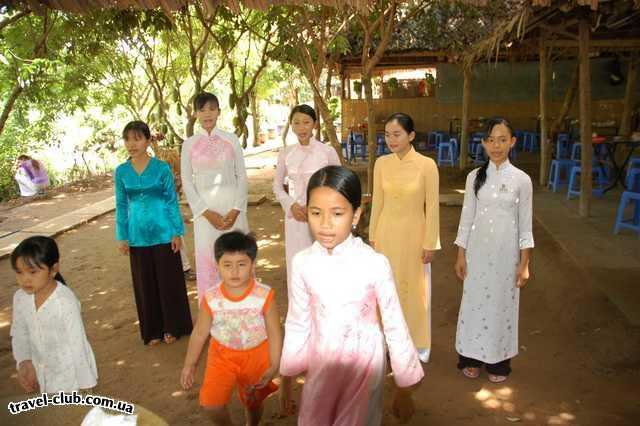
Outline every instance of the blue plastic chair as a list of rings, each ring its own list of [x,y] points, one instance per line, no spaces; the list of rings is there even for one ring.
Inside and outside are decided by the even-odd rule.
[[[580,196],[581,190],[580,185],[580,181],[578,177],[581,173],[581,166],[577,165],[574,165],[571,170],[568,187],[567,200],[571,199],[572,196]],[[604,195],[604,191],[606,184],[606,179],[601,168],[594,168],[592,171],[594,180],[595,180],[592,190],[592,194],[597,197],[601,197]],[[577,182],[577,188],[575,187]]]
[[[557,192],[558,187],[562,186],[568,183],[569,176],[572,168],[574,166],[574,162],[569,159],[555,159],[551,161],[551,165],[549,175],[548,185],[547,186],[551,188],[552,192]]]
[[[618,234],[621,228],[625,228],[633,230],[637,232],[640,237],[640,192],[624,191],[621,196],[621,197],[616,216],[613,233]],[[625,211],[629,205],[632,205],[633,213],[631,219],[624,219],[624,215]]]
[[[349,145],[347,141],[342,141],[341,144],[342,152],[343,156],[346,161],[350,161],[350,155]]]
[[[365,161],[367,154],[367,147],[365,143],[363,134],[352,132],[351,159],[356,160],[359,155]]]
[[[570,144],[569,135],[565,133],[561,133],[557,135],[556,146],[556,154],[555,158],[559,160],[562,159],[568,159],[570,154]]]
[[[634,169],[630,169],[625,179],[625,185],[628,191],[635,192],[640,192],[640,168],[636,168]]]
[[[447,164],[455,167],[455,149],[454,145],[450,142],[439,142],[437,150],[437,162],[438,166],[441,166]]]
[[[480,144],[476,144],[473,149],[472,153],[474,160],[474,162],[473,160],[474,165],[481,165],[485,163],[487,159],[485,154],[484,147]]]
[[[378,133],[376,134],[377,150],[376,155],[379,156],[387,154],[390,152],[386,143],[385,139],[384,134]]]

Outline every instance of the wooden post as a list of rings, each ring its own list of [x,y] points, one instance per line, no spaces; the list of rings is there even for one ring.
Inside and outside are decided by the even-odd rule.
[[[592,133],[591,110],[591,79],[589,54],[590,34],[590,26],[589,11],[582,7],[584,14],[581,18],[579,24],[579,113],[581,156],[580,194],[579,213],[581,217],[588,217],[590,213],[591,200],[592,196],[592,160],[593,156]]]
[[[631,133],[631,116],[636,97],[638,74],[638,58],[634,56],[630,58],[628,67],[626,91],[624,101],[624,105],[618,135],[629,136]]]
[[[544,187],[547,183],[550,158],[550,154],[552,150],[552,140],[548,140],[547,91],[548,65],[547,50],[545,44],[545,39],[544,34],[541,34],[539,42],[539,82],[540,134],[540,146],[541,150],[540,155],[540,185]]]
[[[460,149],[460,153],[459,166],[462,171],[467,167],[468,160],[469,138],[469,114],[471,82],[471,64],[463,60],[463,90],[462,103],[461,126]]]

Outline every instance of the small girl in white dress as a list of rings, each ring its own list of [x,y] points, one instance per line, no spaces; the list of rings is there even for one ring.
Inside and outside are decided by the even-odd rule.
[[[42,393],[67,392],[93,388],[97,383],[97,371],[94,355],[86,336],[81,316],[80,303],[72,291],[68,288],[59,272],[59,251],[54,239],[42,236],[34,236],[24,240],[16,247],[11,256],[11,262],[20,288],[15,294],[13,300],[13,318],[11,327],[12,347],[17,369],[19,382],[26,392],[38,391]]]
[[[515,140],[511,126],[504,118],[489,119],[486,135],[482,143],[489,160],[481,167],[470,172],[466,181],[464,201],[455,245],[459,247],[455,268],[457,276],[465,282],[456,333],[456,349],[459,355],[458,367],[466,377],[477,378],[483,365],[487,370],[489,381],[496,383],[504,381],[511,372],[510,361],[518,352],[518,320],[519,292],[529,277],[529,257],[534,244],[532,232],[532,182],[527,174],[510,163],[508,157]]]

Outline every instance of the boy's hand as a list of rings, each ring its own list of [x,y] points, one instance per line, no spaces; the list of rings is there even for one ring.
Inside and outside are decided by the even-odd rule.
[[[191,389],[194,383],[195,366],[189,366],[185,365],[181,373],[181,377],[180,379],[181,385],[184,390],[188,390]]]
[[[274,367],[269,367],[271,368],[267,369],[261,378],[259,382],[254,385],[255,390],[256,389],[260,389],[266,387],[278,373],[278,368]]]
[[[27,392],[31,392],[35,391],[38,384],[35,369],[33,365],[31,360],[25,360],[20,363],[18,369],[18,373],[17,378],[19,383],[23,388]]]

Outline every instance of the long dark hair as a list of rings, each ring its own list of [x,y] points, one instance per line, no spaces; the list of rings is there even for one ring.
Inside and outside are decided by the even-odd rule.
[[[311,177],[307,189],[307,206],[310,199],[310,195],[313,190],[319,187],[328,187],[333,189],[345,197],[349,202],[353,208],[354,212],[360,207],[362,195],[361,184],[357,175],[351,170],[346,167],[331,165],[318,170]]]
[[[43,236],[33,236],[21,241],[11,254],[11,264],[13,269],[17,271],[17,261],[19,257],[29,268],[46,268],[51,269],[55,264],[59,262],[60,254],[56,242],[51,238]],[[54,279],[66,285],[66,283],[59,271]]]
[[[485,135],[485,139],[488,138],[492,131],[495,126],[501,124],[505,126],[509,130],[510,136],[513,136],[514,132],[511,124],[506,118],[502,117],[495,117],[488,120],[486,124]],[[479,189],[486,183],[487,176],[487,171],[489,164],[490,160],[489,159],[481,166],[476,175],[474,183],[474,192],[477,198]]]

